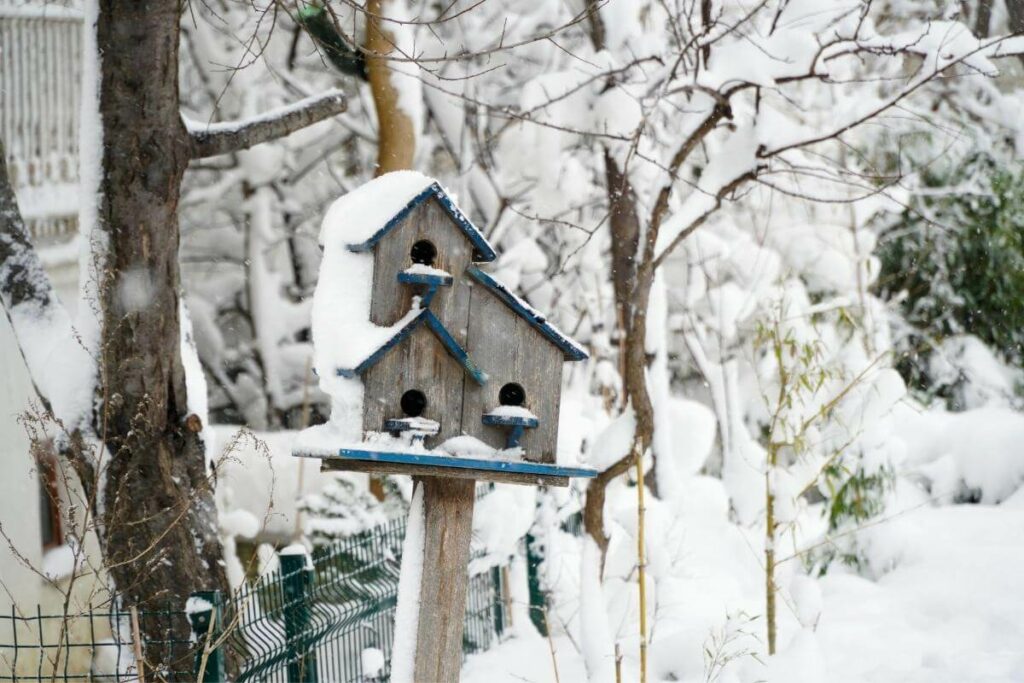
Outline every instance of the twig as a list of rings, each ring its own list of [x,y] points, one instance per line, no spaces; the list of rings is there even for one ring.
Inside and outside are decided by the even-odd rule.
[[[139,683],[145,683],[142,642],[139,625],[138,612],[136,605],[132,605],[129,609],[133,642],[134,654],[136,662],[136,668]]]
[[[642,454],[638,452],[635,456],[635,463],[637,482],[638,528],[637,541],[639,596],[640,664],[640,683],[647,683],[647,635],[646,600],[646,565],[644,524],[645,512],[643,466],[643,459]],[[619,665],[617,657],[617,670]]]
[[[214,625],[218,616],[218,608],[215,604],[211,610],[209,623],[207,629],[204,645],[196,680],[200,683],[204,680],[205,672],[209,656],[213,649],[211,645],[214,629]]]
[[[560,680],[555,648],[551,634],[550,623],[546,601],[543,608],[547,634],[547,638],[551,655],[554,675],[555,683],[560,683]]]

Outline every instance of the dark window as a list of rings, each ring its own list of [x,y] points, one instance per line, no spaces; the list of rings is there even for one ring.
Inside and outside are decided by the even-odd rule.
[[[402,411],[406,416],[413,417],[417,417],[422,414],[427,404],[426,396],[421,391],[413,389],[405,392],[402,396],[400,403]]]
[[[437,251],[434,245],[429,240],[420,240],[413,245],[410,251],[410,256],[413,263],[431,266],[433,265],[437,255]]]
[[[513,383],[508,383],[501,387],[499,391],[499,401],[501,405],[512,406],[522,406],[525,402],[525,391],[519,384]]]
[[[48,458],[39,462],[39,483],[41,535],[44,549],[62,545],[64,541],[62,530],[57,479],[57,464],[55,458]]]

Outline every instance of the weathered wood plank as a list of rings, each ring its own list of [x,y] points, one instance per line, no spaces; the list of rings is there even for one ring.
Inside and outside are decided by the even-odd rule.
[[[424,551],[414,675],[416,681],[445,683],[459,680],[462,661],[462,640],[473,512],[475,497],[474,481],[432,477],[417,479],[417,486],[423,486],[425,523]]]
[[[556,462],[557,430],[563,360],[562,352],[485,288],[480,285],[473,287],[470,303],[468,354],[489,375],[489,381],[483,387],[465,383],[462,413],[462,430],[496,448],[505,446],[506,428],[482,425],[482,416],[498,406],[500,388],[511,381],[520,384],[526,391],[526,406],[540,421],[538,428],[526,430],[520,442],[528,459],[552,463]]]
[[[488,295],[482,286],[474,285],[471,292],[468,330],[467,353],[488,376],[488,382],[483,386],[475,386],[471,383],[465,383],[461,418],[462,432],[477,438],[495,448],[502,448],[505,444],[505,434],[504,429],[482,425],[482,415],[498,405],[498,391],[514,371],[513,364],[515,329],[515,316],[494,297]]]
[[[542,485],[560,487],[568,486],[569,478],[565,477],[506,472],[470,470],[403,464],[323,458],[321,462],[321,471],[347,471],[374,474],[402,474],[426,477],[437,477],[481,480],[524,485]]]
[[[417,288],[397,281],[398,274],[412,265],[410,251],[415,242],[427,240],[434,244],[437,251],[434,267],[447,271],[455,278],[455,284],[449,287],[440,287],[430,307],[460,344],[464,346],[470,289],[464,273],[471,260],[471,244],[435,200],[431,199],[412,210],[404,223],[395,228],[377,244],[374,256],[374,274],[371,305],[371,321],[379,325],[390,325],[398,320],[408,311]]]
[[[471,245],[435,200],[430,200],[412,210],[407,220],[382,239],[376,246],[371,321],[381,325],[392,324],[408,311],[417,288],[397,281],[398,273],[412,265],[410,253],[413,244],[422,239],[430,240],[438,251],[434,266],[452,273],[456,282],[451,286],[439,287],[430,308],[457,342],[464,346],[466,341],[470,288],[463,274],[471,259]],[[427,440],[426,445],[432,447],[462,433],[462,395],[465,371],[448,353],[443,345],[424,325],[364,373],[364,431],[381,431],[385,420],[404,417],[400,404],[402,393],[415,388],[426,395],[428,404],[423,416],[436,421],[442,426],[439,433]]]
[[[526,430],[520,443],[529,457],[537,457],[541,462],[556,463],[556,458],[560,401],[564,360],[562,352],[541,335],[529,322],[517,316],[516,333],[518,352],[515,366],[516,376],[524,378],[520,383],[527,391],[527,407],[541,420],[537,428]]]
[[[461,433],[461,410],[464,370],[448,353],[443,345],[425,325],[412,332],[411,336],[388,353],[374,366],[364,373],[364,418],[363,427],[365,431],[382,431],[385,420],[405,417],[400,404],[402,395],[407,391],[415,389],[423,392],[427,399],[427,405],[421,417],[439,422],[440,429],[437,435],[427,439],[426,446],[431,447]]]

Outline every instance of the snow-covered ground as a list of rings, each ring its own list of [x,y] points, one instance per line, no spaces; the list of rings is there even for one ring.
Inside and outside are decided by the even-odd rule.
[[[833,571],[817,582],[821,592],[820,616],[816,626],[782,635],[779,654],[762,668],[751,656],[742,676],[710,678],[706,674],[682,679],[696,683],[704,680],[854,683],[1000,683],[1024,681],[1024,495],[1020,492],[1000,506],[968,505],[915,508],[879,526],[890,525],[883,537],[902,541],[896,546],[876,548],[877,560],[885,553],[894,567],[874,581],[847,572]],[[572,640],[563,634],[550,641],[522,628],[522,632],[491,651],[470,657],[463,670],[463,680],[469,683],[556,681],[551,646],[558,664],[557,679],[563,682],[587,680],[583,660]],[[623,680],[637,680],[635,661],[624,661]],[[660,677],[653,670],[650,680],[674,680]]]

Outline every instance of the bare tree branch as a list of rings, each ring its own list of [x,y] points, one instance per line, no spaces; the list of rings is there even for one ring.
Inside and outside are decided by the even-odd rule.
[[[348,102],[343,92],[336,90],[302,100],[296,103],[272,110],[260,116],[242,121],[217,123],[204,126],[195,122],[184,120],[191,140],[191,158],[200,159],[235,152],[286,136],[299,130],[346,111]]]
[[[654,269],[658,268],[677,246],[711,217],[721,206],[724,199],[748,181],[756,179],[758,172],[758,168],[737,176],[720,188],[713,197],[713,201],[709,207],[694,218],[654,259]]]

